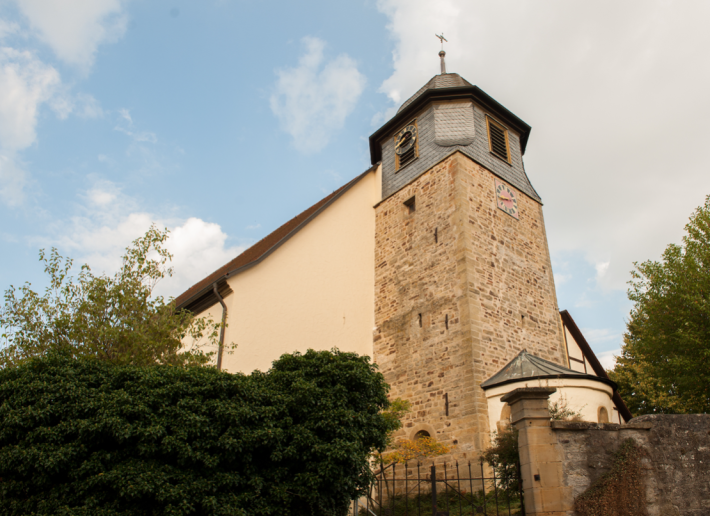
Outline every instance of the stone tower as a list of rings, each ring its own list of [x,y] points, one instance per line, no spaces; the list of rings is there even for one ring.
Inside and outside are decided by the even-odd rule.
[[[376,246],[374,358],[392,388],[391,396],[409,399],[413,407],[401,435],[410,439],[422,432],[454,446],[453,456],[462,459],[475,459],[489,443],[489,417],[499,418],[499,414],[489,414],[481,384],[523,350],[559,364],[567,364],[540,198],[527,177],[522,160],[530,130],[529,126],[477,87],[453,73],[437,75],[401,106],[396,115],[370,137],[372,163],[382,162],[382,200],[376,205]]]

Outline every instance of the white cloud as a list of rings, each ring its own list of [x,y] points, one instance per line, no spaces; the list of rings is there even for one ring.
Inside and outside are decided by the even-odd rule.
[[[0,19],[0,40],[12,35],[16,34],[20,32],[20,28],[19,24]]]
[[[41,62],[30,51],[21,51],[6,47],[0,47],[0,201],[9,206],[19,206],[25,198],[24,188],[28,182],[28,175],[17,153],[31,145],[36,141],[36,129],[39,109],[42,104],[51,100],[61,82],[58,72],[52,67]],[[9,30],[4,25],[0,25],[0,32]]]
[[[116,200],[118,193],[114,188],[102,188],[100,185],[91,189],[86,192],[86,197],[90,204],[94,206],[105,206],[109,205]]]
[[[617,349],[608,351],[597,354],[597,357],[602,366],[605,370],[609,370],[614,369],[616,363],[616,359],[621,353],[621,349]]]
[[[120,108],[118,111],[121,118],[127,121],[129,125],[131,125],[132,127],[133,121],[129,110],[125,108]]]
[[[132,138],[135,142],[142,143],[140,142],[151,143],[157,143],[157,136],[155,133],[148,131],[136,131],[133,129],[134,123],[129,110],[121,107],[118,111],[120,117],[119,124],[114,127],[114,130],[121,132]]]
[[[610,260],[605,262],[599,262],[595,264],[595,268],[597,276],[597,280],[601,279],[605,276],[609,269],[610,264]]]
[[[76,102],[75,113],[82,118],[98,118],[103,117],[104,113],[99,101],[89,94],[83,93],[79,93],[76,97]]]
[[[272,112],[277,116],[283,129],[293,137],[296,148],[303,153],[317,152],[326,146],[332,133],[342,127],[346,118],[353,110],[365,86],[365,77],[358,71],[356,63],[345,53],[324,64],[324,54],[325,42],[315,37],[307,37],[302,40],[306,51],[300,58],[298,67],[280,70],[276,72],[278,78],[270,102]]]
[[[608,329],[590,329],[586,328],[582,330],[582,332],[588,342],[593,345],[598,345],[606,342],[615,341],[621,344],[622,335],[614,330]]]
[[[0,49],[0,147],[6,151],[14,151],[28,147],[35,141],[38,110],[39,106],[50,99],[61,82],[58,72],[52,67],[41,62],[30,52],[4,47]]]
[[[30,25],[41,39],[50,46],[57,56],[64,61],[88,71],[93,63],[98,46],[102,43],[116,41],[125,33],[127,17],[123,10],[125,1],[119,0],[15,0],[16,4],[29,21]]]
[[[9,206],[16,206],[21,204],[25,196],[23,190],[27,183],[28,174],[20,163],[19,152],[34,144],[37,138],[37,124],[41,107],[45,104],[49,105],[59,118],[63,119],[73,112],[84,118],[93,118],[103,115],[99,102],[90,95],[81,93],[72,98],[68,89],[63,86],[58,71],[53,67],[41,61],[30,51],[0,46],[0,201]],[[10,30],[0,23],[0,32]]]
[[[116,184],[104,180],[96,182],[81,195],[82,202],[76,215],[67,221],[60,221],[51,230],[57,237],[49,241],[41,242],[42,245],[58,245],[75,259],[75,263],[88,263],[94,272],[114,273],[120,267],[120,257],[131,242],[145,233],[153,222],[160,228],[167,227],[171,232],[166,248],[173,254],[172,266],[174,270],[174,277],[163,280],[156,289],[157,295],[176,296],[204,277],[229,261],[243,251],[244,247],[227,245],[227,236],[218,224],[207,222],[198,218],[178,219],[142,210],[136,200],[124,194]]]
[[[706,62],[710,36],[705,27],[710,16],[710,2],[691,0],[682,3],[653,0],[578,2],[551,0],[544,2],[481,0],[472,3],[464,0],[378,0],[379,9],[389,17],[389,29],[395,44],[393,55],[394,72],[380,87],[396,107],[439,71],[439,41],[433,33],[446,33],[447,71],[458,73],[487,92],[533,127],[525,159],[527,172],[543,199],[548,237],[552,253],[581,251],[591,265],[610,263],[596,281],[603,289],[625,289],[633,261],[658,258],[668,242],[678,242],[690,214],[710,191],[710,157],[704,150],[710,137],[710,127],[705,122],[710,116],[710,68],[696,64]]]
[[[231,260],[246,249],[242,246],[226,247],[227,237],[218,224],[204,221],[194,217],[183,221],[181,225],[171,227],[171,236],[168,242],[167,247],[174,256],[172,263],[176,274],[161,287],[161,291],[167,295],[177,296],[189,287]]]

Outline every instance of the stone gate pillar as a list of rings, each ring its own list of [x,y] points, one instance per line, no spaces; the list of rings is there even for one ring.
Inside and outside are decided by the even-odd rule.
[[[511,406],[511,422],[519,433],[519,450],[526,516],[564,516],[572,514],[574,502],[572,488],[563,486],[562,458],[561,451],[558,447],[556,435],[552,432],[548,402],[549,396],[557,390],[548,387],[518,388],[500,398]]]

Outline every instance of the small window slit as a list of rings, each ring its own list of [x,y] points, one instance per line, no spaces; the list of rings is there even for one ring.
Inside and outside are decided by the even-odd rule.
[[[413,213],[416,209],[415,196],[413,196],[407,200],[403,203],[408,209],[409,213]]]

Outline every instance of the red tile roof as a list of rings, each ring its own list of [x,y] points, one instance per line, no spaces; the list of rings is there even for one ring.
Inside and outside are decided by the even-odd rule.
[[[365,172],[293,218],[252,246],[232,260],[203,279],[178,296],[175,300],[177,309],[188,308],[191,303],[212,290],[212,285],[259,262],[297,232],[322,210],[375,168],[377,164]]]

